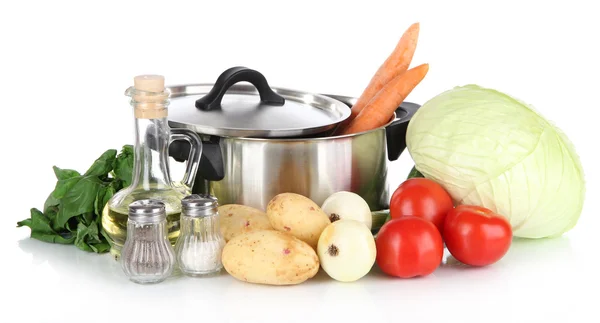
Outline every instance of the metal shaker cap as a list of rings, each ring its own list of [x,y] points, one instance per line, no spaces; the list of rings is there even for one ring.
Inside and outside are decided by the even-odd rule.
[[[192,194],[182,199],[182,211],[186,216],[195,217],[205,217],[217,214],[218,200],[213,196],[206,194]]]
[[[162,221],[166,220],[166,208],[164,203],[158,200],[152,199],[142,199],[134,202],[129,205],[129,219],[138,223],[158,223]]]

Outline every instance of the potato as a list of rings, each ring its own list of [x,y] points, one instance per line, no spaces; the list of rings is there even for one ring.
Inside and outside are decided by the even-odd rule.
[[[225,246],[222,252],[222,262],[225,269],[228,273],[238,280],[257,284],[280,285],[292,285],[301,283],[315,276],[320,268],[320,264],[317,254],[309,245],[287,233],[271,230],[260,230],[240,234],[231,239]]]
[[[315,203],[307,197],[293,193],[282,193],[275,196],[267,205],[267,216],[273,228],[279,231],[290,233],[292,235],[307,243],[316,250],[320,235],[327,225],[331,223],[329,218],[325,212]]]
[[[258,230],[273,229],[265,212],[248,206],[235,204],[227,204],[219,207],[218,209],[220,217],[220,230],[225,240],[228,241],[237,235],[246,232]]]

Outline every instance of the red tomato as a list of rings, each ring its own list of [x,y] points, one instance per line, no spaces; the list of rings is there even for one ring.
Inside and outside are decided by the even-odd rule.
[[[404,216],[414,216],[421,217],[432,222],[438,229],[441,233],[443,230],[445,216],[454,206],[451,197],[441,185],[431,180],[424,178],[412,178],[405,181],[396,189],[391,198],[390,205],[390,215],[392,219]]]
[[[443,235],[446,245],[450,253],[459,261],[466,264],[474,266],[484,266],[494,263],[503,257],[507,252],[511,244],[512,238],[512,229],[510,224],[503,216],[499,215],[484,207],[461,205],[450,211],[446,217]]]
[[[378,233],[376,240],[376,251],[377,249],[376,261],[381,270],[389,275],[404,278],[409,278],[417,276],[425,276],[430,274],[441,264],[443,253],[443,242],[441,234],[431,222],[419,217],[409,216],[393,219],[384,224]]]

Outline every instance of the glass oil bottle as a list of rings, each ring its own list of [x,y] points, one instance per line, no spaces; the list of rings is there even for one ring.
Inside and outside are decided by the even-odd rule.
[[[116,193],[108,202],[103,210],[102,219],[102,227],[104,234],[111,246],[111,253],[115,259],[119,259],[121,250],[126,240],[127,234],[128,210],[129,205],[137,200],[152,199],[165,203],[168,239],[173,246],[176,242],[180,231],[179,223],[181,210],[181,200],[191,193],[202,150],[200,138],[195,132],[187,129],[171,129],[167,122],[169,99],[170,92],[165,88],[163,75],[141,75],[134,78],[134,85],[126,90],[125,94],[131,98],[130,104],[133,108],[135,132],[134,151],[134,164],[131,185]],[[183,180],[179,183],[173,182],[170,176],[168,150],[169,144],[176,140],[184,140],[190,143],[190,155],[187,161],[186,169]]]

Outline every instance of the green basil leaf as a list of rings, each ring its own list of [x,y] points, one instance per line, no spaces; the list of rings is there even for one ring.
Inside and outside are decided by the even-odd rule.
[[[122,188],[122,185],[121,188],[117,188],[117,189],[111,185],[107,187],[105,193],[102,203],[102,210],[104,207],[110,199],[116,192]],[[100,214],[99,212],[98,214]]]
[[[102,252],[99,250],[104,250],[103,244],[107,242],[101,240],[101,236],[98,229],[98,224],[94,222],[88,226],[87,226],[80,222],[78,225],[77,230],[76,238],[74,244],[80,249],[85,251]],[[100,248],[96,246],[98,244]]]
[[[55,233],[50,224],[50,220],[39,210],[33,207],[30,211],[30,218],[17,223],[17,227],[26,226],[30,227],[33,231],[49,233]]]
[[[102,243],[101,236],[99,233],[98,226],[98,224],[94,222],[87,227],[88,236],[85,239],[88,244]]]
[[[98,177],[92,176],[87,176],[78,181],[66,194],[62,199],[56,222],[57,227],[64,227],[70,219],[81,214],[95,211],[95,207],[94,203],[99,190],[103,187],[103,182]]]
[[[51,193],[46,200],[44,204],[44,212],[47,212],[49,208],[54,207],[60,204],[60,200],[53,197]]]
[[[38,240],[52,243],[71,244],[76,239],[68,235],[63,236],[55,232],[52,228],[49,218],[45,216],[42,212],[34,208],[30,210],[31,216],[30,218],[17,223],[17,227],[26,226],[30,227],[31,231],[31,237]]]
[[[77,171],[69,169],[62,169],[56,166],[52,166],[57,180],[64,180],[75,177],[82,176]]]
[[[119,191],[124,188],[125,188],[124,183],[122,180],[118,179],[113,179],[113,180],[109,185],[111,188],[111,192],[112,190],[113,194]]]
[[[80,174],[73,170],[65,169],[61,169],[55,166],[53,166],[54,172],[58,180],[53,191],[50,196],[47,200],[45,205],[58,205],[60,199],[62,199],[67,192],[82,178]]]
[[[76,238],[74,242],[74,243],[79,249],[87,251],[93,251],[87,244],[85,241],[86,236],[90,233],[89,232],[88,227],[82,223],[78,223],[76,234]]]
[[[108,234],[104,229],[103,227],[100,227],[100,233],[104,241],[105,240],[107,241],[111,238],[108,235]],[[102,220],[98,220],[99,222]]]
[[[98,191],[94,201],[94,210],[95,214],[99,216],[102,214],[102,210],[104,206],[104,197],[106,194],[110,186],[104,186],[97,190]]]
[[[81,222],[85,224],[85,225],[89,225],[93,223],[95,220],[95,216],[94,212],[88,212],[79,216],[79,222]]]
[[[57,227],[56,222],[56,220],[59,210],[58,206],[52,206],[47,209],[44,213],[44,214],[48,219],[49,220],[53,230],[56,232],[62,232],[64,228]]]
[[[45,233],[34,231],[32,231],[31,237],[38,240],[50,243],[65,244],[72,244],[75,240],[75,236],[74,236],[70,233],[64,236],[61,235],[56,233]]]
[[[26,226],[32,228],[33,226],[33,220],[30,218],[17,222],[17,227],[21,227]]]
[[[104,253],[110,250],[110,245],[108,242],[104,241],[103,242],[94,244],[91,244],[90,247],[97,253]]]
[[[101,226],[101,213],[108,200],[126,184],[130,185],[133,167],[133,146],[125,145],[117,157],[117,150],[111,149],[104,152],[88,169],[83,175],[73,169],[62,169],[56,166],[52,167],[57,180],[54,189],[45,201],[43,211],[32,209],[30,218],[17,223],[17,227],[28,226],[31,230],[31,237],[45,242],[67,244],[73,244],[81,250],[100,253],[106,252],[111,248]]]
[[[109,149],[100,156],[86,172],[83,176],[105,176],[112,171],[114,162],[116,158],[117,152],[115,149]]]
[[[81,176],[77,176],[79,177],[75,177],[57,181],[55,188],[51,195],[55,200],[59,200],[63,198],[82,178]]]
[[[131,184],[134,161],[134,153],[132,145],[125,145],[117,157],[115,161],[114,170],[114,174],[116,178],[120,179],[123,183],[124,187],[127,187]]]
[[[99,218],[103,215],[102,214],[104,208],[110,199],[116,192],[117,191],[113,186],[114,182],[100,190],[99,192],[94,203],[95,205],[96,214],[97,214]]]
[[[74,244],[77,248],[81,250],[90,252],[94,252],[94,251],[89,245],[84,242],[86,241],[78,240],[76,239],[74,243]]]

